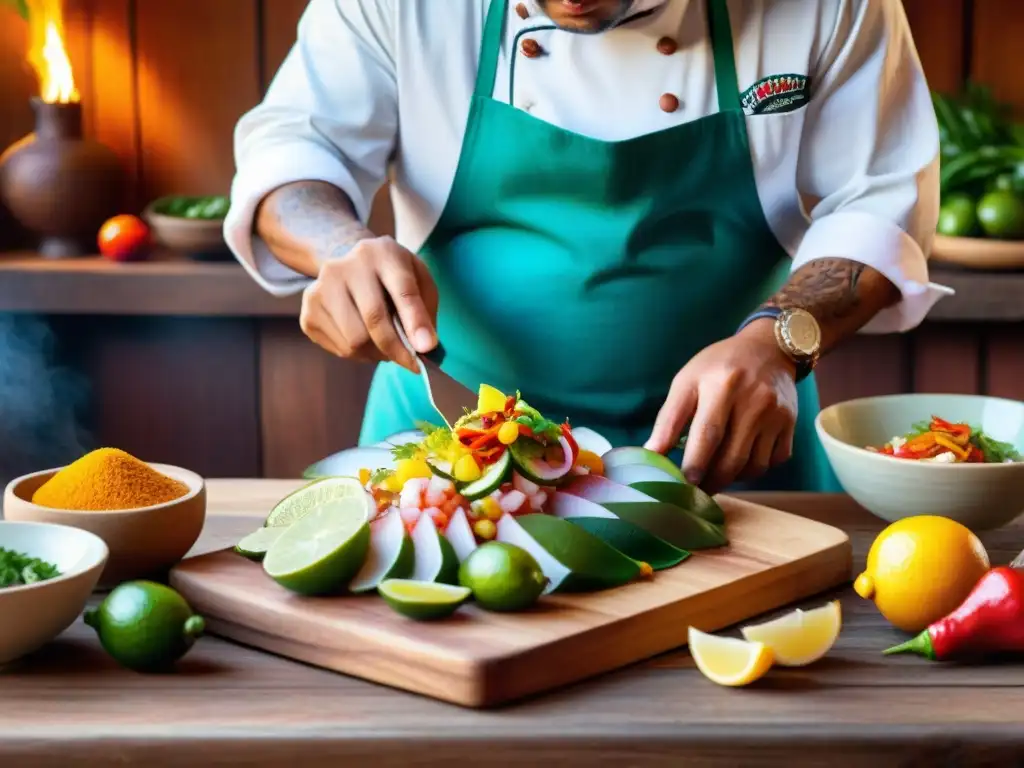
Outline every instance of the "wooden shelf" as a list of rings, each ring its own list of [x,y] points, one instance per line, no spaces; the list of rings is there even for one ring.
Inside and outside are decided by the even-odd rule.
[[[0,255],[0,311],[48,314],[238,317],[291,317],[299,314],[300,297],[277,298],[265,293],[236,262],[203,262],[165,255],[150,261],[130,263],[114,263],[99,257],[51,260],[25,252]]]
[[[0,255],[0,312],[28,312],[46,314],[183,316],[204,317],[298,317],[301,297],[276,298],[264,292],[236,262],[201,262],[167,254],[148,262],[117,264],[95,256],[77,259],[49,260],[25,252]],[[1024,322],[1024,272],[1001,273],[963,271],[932,264],[932,280],[956,289],[957,294],[940,301],[927,319],[931,322]]]

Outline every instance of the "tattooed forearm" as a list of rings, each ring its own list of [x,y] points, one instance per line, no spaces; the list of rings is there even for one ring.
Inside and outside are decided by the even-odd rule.
[[[767,302],[768,306],[803,309],[813,314],[821,325],[823,351],[827,351],[847,337],[855,333],[881,310],[895,304],[900,298],[899,290],[881,274],[859,262],[838,258],[827,258],[812,261],[795,272],[784,286]]]
[[[255,220],[255,231],[264,241],[272,253],[283,263],[301,273],[315,277],[323,263],[348,251],[351,246],[360,240],[373,236],[360,222],[351,202],[342,191],[330,184],[314,181],[302,181],[282,186],[266,196],[257,208]]]

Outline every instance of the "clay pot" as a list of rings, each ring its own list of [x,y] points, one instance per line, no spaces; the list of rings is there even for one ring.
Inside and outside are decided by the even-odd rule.
[[[23,226],[42,238],[39,248],[42,255],[50,257],[76,256],[95,252],[98,229],[105,220],[119,212],[124,190],[124,172],[115,154],[103,145],[83,137],[81,104],[50,104],[36,98],[31,101],[36,118],[35,131],[11,146],[0,157],[0,197],[13,215]]]

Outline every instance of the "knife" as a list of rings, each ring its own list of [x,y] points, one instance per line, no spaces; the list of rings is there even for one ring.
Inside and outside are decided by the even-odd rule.
[[[418,363],[421,377],[432,405],[450,429],[465,412],[475,406],[478,397],[473,392],[439,368],[445,359],[446,351],[440,341],[430,352],[423,354],[418,353],[408,340],[397,314],[393,314],[392,320],[397,333],[402,343]]]

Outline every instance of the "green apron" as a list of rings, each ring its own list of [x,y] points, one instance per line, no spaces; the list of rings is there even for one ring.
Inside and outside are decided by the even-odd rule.
[[[757,193],[735,65],[726,0],[707,0],[720,112],[675,127],[619,142],[601,141],[554,126],[492,98],[508,0],[492,0],[484,29],[477,79],[456,174],[446,207],[420,253],[436,281],[441,299],[437,327],[447,353],[442,369],[474,391],[483,381],[510,393],[521,389],[524,398],[551,418],[593,428],[617,445],[643,445],[675,375],[699,350],[726,337],[786,279],[790,260],[767,225]],[[414,426],[415,420],[437,421],[419,378],[389,362],[375,371],[359,443],[368,444]],[[799,416],[792,459],[748,487],[778,490],[838,490],[812,427],[818,404],[815,382],[811,376],[799,384]]]

